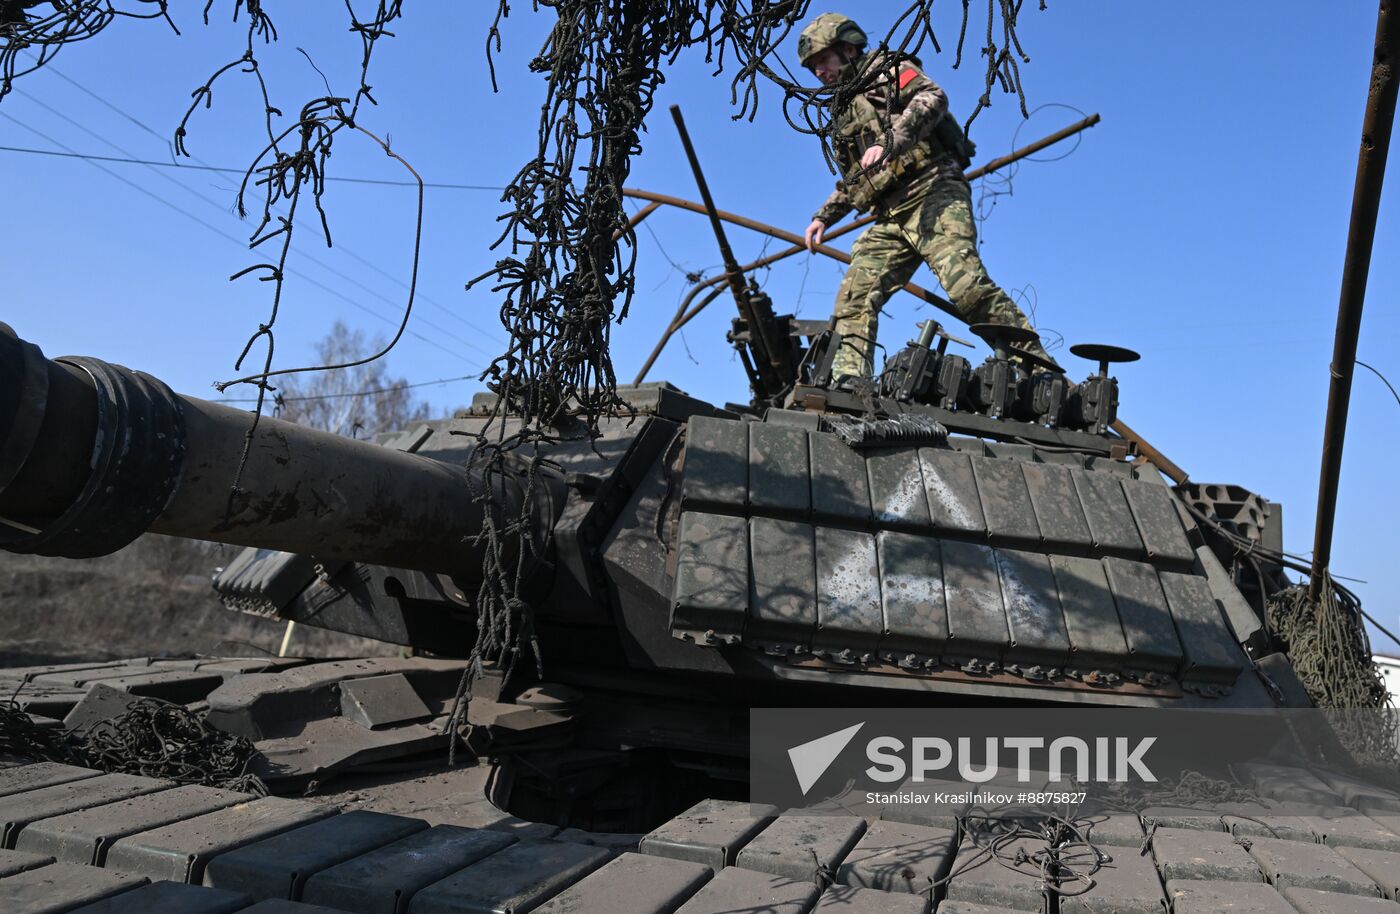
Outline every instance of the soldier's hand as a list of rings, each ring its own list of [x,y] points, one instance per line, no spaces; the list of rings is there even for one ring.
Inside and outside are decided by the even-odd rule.
[[[823,221],[814,219],[809,225],[805,231],[805,241],[808,252],[815,253],[817,247],[822,244],[824,233],[826,226]]]
[[[862,156],[860,162],[861,167],[867,169],[874,167],[885,155],[885,151],[883,145],[873,145]]]

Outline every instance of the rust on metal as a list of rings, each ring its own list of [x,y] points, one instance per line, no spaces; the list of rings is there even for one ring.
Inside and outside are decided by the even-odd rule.
[[[1182,484],[1188,482],[1189,477],[1185,470],[1171,460],[1120,419],[1116,419],[1109,427],[1129,442],[1135,445],[1138,453],[1175,483]]]

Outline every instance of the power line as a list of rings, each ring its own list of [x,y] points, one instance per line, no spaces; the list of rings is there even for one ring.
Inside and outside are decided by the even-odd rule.
[[[84,160],[94,163],[105,162],[153,167],[244,175],[247,171],[209,166],[188,165],[120,156],[106,156],[76,152],[65,146],[64,151],[0,145],[0,151],[14,152]],[[401,286],[407,287],[401,279],[369,261],[361,255],[340,244],[336,249]],[[489,336],[491,331],[462,317],[446,307],[420,293],[421,298],[473,330]],[[299,248],[300,255],[379,297],[385,297],[320,261]],[[398,186],[417,186],[408,182],[368,179],[327,177],[326,180],[337,180],[373,184],[388,184]],[[23,94],[32,101],[82,129],[87,129],[17,88],[16,93]],[[446,335],[489,356],[495,355],[470,342],[439,328],[433,327]],[[223,206],[207,198],[180,182],[172,182],[223,210]],[[482,187],[478,188],[467,185],[432,184],[424,186],[451,187],[477,189],[500,189]]]
[[[1397,393],[1396,389],[1380,371],[1367,363],[1359,359],[1355,359],[1356,364],[1366,368],[1376,375],[1386,386],[1395,398],[1398,404],[1400,404],[1400,393]]]
[[[687,270],[673,259],[665,249],[650,223],[643,221],[642,226],[648,231],[662,256],[670,265],[674,271],[682,274],[692,284],[704,278],[703,272]]]
[[[276,398],[278,402],[294,402],[328,400],[381,394],[455,382],[476,380],[475,374],[413,383],[409,383],[382,388],[373,388],[352,392],[318,395],[288,396]],[[257,397],[248,398],[225,398],[212,402],[225,403],[242,403],[257,402]]]
[[[65,74],[51,64],[45,66],[44,72],[51,73],[88,95],[157,139],[169,145],[169,139],[163,136],[142,121]],[[37,55],[31,53],[31,57],[37,61]]]
[[[294,248],[300,256],[390,305],[397,307],[399,303],[338,270],[331,265],[298,247]],[[15,92],[98,140],[121,152],[129,154],[128,150],[90,129],[21,89],[16,88]],[[487,358],[492,358],[495,354],[434,324],[420,315],[419,322],[453,341],[475,350]],[[228,211],[222,204],[194,188],[161,173],[163,179],[196,197],[227,215]],[[396,327],[399,321],[387,319],[382,315],[377,315]],[[38,132],[16,120],[21,125],[34,132]]]
[[[25,147],[0,146],[0,150],[11,152],[52,156],[168,168],[179,170],[214,172],[244,176],[248,169],[240,169],[154,160],[80,153],[71,151],[64,152]],[[418,187],[416,182],[336,176],[325,176],[323,180],[378,185],[412,187]],[[488,191],[504,191],[505,187],[435,182],[424,182],[424,188]]]
[[[129,150],[21,89],[15,89],[16,93],[92,137],[127,156],[134,156]],[[398,302],[344,273],[297,245],[293,249],[302,257],[391,306],[399,307]],[[479,353],[487,358],[492,358],[499,353],[490,351],[439,326],[419,315],[419,322],[448,338]],[[161,172],[154,172],[169,183],[193,195],[226,214],[228,210],[224,205],[192,187]],[[343,252],[406,288],[406,284],[361,256],[342,247]],[[458,317],[466,326],[489,337],[489,332],[465,319]],[[133,158],[122,160],[154,169],[150,162]],[[451,310],[432,302],[438,309],[452,316],[457,317]],[[154,163],[173,168],[165,163]],[[116,157],[101,157],[108,160]]]
[[[49,64],[44,72],[52,73],[166,145],[171,151],[171,162],[136,159],[133,154],[114,144],[109,144],[132,159],[109,157],[112,162],[134,163],[157,167],[246,174],[235,169],[219,168],[191,153],[185,155],[202,167],[182,165],[175,161],[174,151],[168,139],[146,123],[111,101]],[[494,342],[499,346],[505,346],[496,332],[467,319],[420,290],[415,297]],[[338,244],[336,249],[404,289],[411,288],[400,277],[378,266],[344,244]],[[396,186],[417,186],[416,182],[376,182],[363,179],[328,177],[329,180],[342,180],[357,183],[381,183]],[[424,184],[430,186],[461,189],[504,190],[504,188],[461,184]],[[0,147],[10,151],[31,152],[38,154],[62,155],[45,150],[34,150],[11,147]]]
[[[106,167],[96,161],[88,161],[91,165],[104,173],[231,242],[246,251],[247,245],[246,241],[228,233],[162,196]],[[398,323],[358,301],[294,268],[288,268],[287,272],[339,299],[394,326]],[[6,111],[0,110],[0,115],[18,126],[63,149],[72,152],[71,148],[35,128],[16,119]],[[463,361],[470,363],[461,353],[415,331],[407,330],[410,335]]]

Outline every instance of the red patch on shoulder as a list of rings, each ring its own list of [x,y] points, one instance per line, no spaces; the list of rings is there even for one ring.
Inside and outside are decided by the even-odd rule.
[[[912,68],[908,68],[900,72],[898,82],[899,88],[903,89],[919,75],[918,71]]]

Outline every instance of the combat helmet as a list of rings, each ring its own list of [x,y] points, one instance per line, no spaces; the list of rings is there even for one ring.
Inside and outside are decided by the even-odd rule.
[[[800,63],[805,67],[814,55],[841,42],[847,42],[863,50],[868,45],[868,38],[856,22],[847,16],[837,13],[824,13],[812,20],[800,33],[797,49]]]

